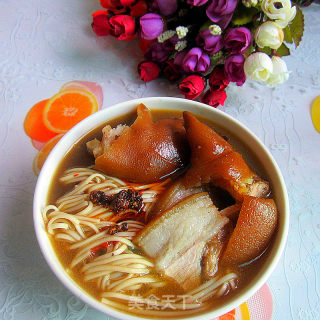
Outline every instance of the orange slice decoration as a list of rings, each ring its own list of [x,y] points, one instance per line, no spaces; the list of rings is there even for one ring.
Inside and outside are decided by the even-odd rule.
[[[28,112],[24,121],[24,129],[26,133],[30,138],[40,142],[46,142],[53,138],[53,137],[57,135],[57,133],[50,130],[44,125],[43,118],[43,111],[45,107],[48,100],[42,100],[34,105]]]
[[[80,89],[85,90],[90,92],[96,97],[98,104],[98,108],[101,109],[103,104],[103,92],[101,86],[94,82],[74,80],[66,83],[61,86],[60,91],[63,91],[71,89]]]
[[[61,138],[62,138],[63,134],[59,134],[47,142],[39,152],[38,152],[33,161],[33,170],[36,175],[38,175],[44,163],[51,151]]]
[[[79,122],[85,118],[98,110],[98,104],[95,96],[91,93],[85,90],[79,89],[70,89],[61,91],[49,99],[44,109],[43,119],[46,126],[49,130],[58,133],[65,133],[75,125]]]
[[[235,319],[236,310],[234,309],[229,312],[223,315],[218,318],[220,320],[235,320],[236,318]]]

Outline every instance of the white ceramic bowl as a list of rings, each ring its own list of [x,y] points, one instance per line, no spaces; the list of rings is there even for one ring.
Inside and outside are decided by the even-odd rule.
[[[260,270],[246,288],[223,305],[217,308],[209,310],[206,313],[190,317],[190,319],[212,319],[229,311],[238,306],[252,296],[266,281],[278,263],[286,242],[289,222],[289,203],[285,184],[281,173],[275,161],[268,150],[252,132],[242,124],[225,113],[201,103],[183,99],[164,97],[145,98],[128,101],[118,104],[94,114],[82,121],[69,131],[59,142],[50,154],[43,167],[39,176],[35,190],[33,212],[35,231],[42,252],[52,270],[61,282],[74,294],[88,304],[108,315],[121,319],[131,319],[137,320],[142,318],[123,313],[104,305],[84,291],[68,274],[62,266],[55,253],[47,234],[41,215],[41,210],[46,204],[50,183],[58,165],[69,149],[84,135],[92,129],[110,120],[136,109],[137,105],[142,102],[150,109],[164,109],[187,110],[196,115],[211,119],[221,127],[225,128],[249,146],[260,162],[270,180],[273,190],[273,195],[277,205],[279,213],[278,229],[268,257]]]

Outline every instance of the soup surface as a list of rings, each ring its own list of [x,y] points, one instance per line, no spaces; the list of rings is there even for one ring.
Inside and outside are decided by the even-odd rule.
[[[220,261],[233,232],[238,228],[237,221],[242,203],[220,187],[207,182],[194,188],[200,188],[168,207],[162,205],[172,198],[170,190],[179,184],[186,171],[190,170],[190,163],[184,168],[166,179],[153,183],[139,184],[105,174],[94,169],[95,159],[88,151],[86,143],[94,139],[102,140],[102,130],[107,124],[114,128],[121,124],[132,126],[137,116],[135,112],[113,120],[88,133],[75,144],[59,165],[52,183],[43,216],[54,248],[62,264],[73,279],[85,290],[98,300],[116,309],[145,317],[164,318],[186,317],[196,313],[201,313],[240,293],[258,274],[268,256],[268,248],[264,248],[255,258],[243,263],[229,263]],[[164,256],[161,262],[153,247],[148,251],[149,237],[153,238],[162,227],[169,230],[175,222],[178,226],[187,222],[182,217],[190,216],[191,225],[186,230],[190,232],[198,227],[193,224],[199,217],[201,211],[204,219],[213,219],[212,214],[216,214],[215,221],[221,220],[216,233],[208,232],[208,239],[192,240],[189,246],[175,252],[180,243],[174,243],[171,235],[176,229],[172,227],[168,242],[164,244],[159,253]],[[250,148],[227,131],[207,119],[197,118],[222,136],[243,158],[259,177],[269,180]],[[152,112],[153,121],[170,118],[182,118],[182,113],[177,111],[159,110]],[[238,209],[229,216],[223,216],[223,210],[236,205]],[[209,206],[213,213],[208,215],[205,203],[208,197],[214,204]],[[192,275],[193,282],[186,279],[177,268]],[[135,205],[123,208],[123,197]],[[199,213],[197,217],[186,209],[193,206]],[[196,261],[189,264],[182,259],[191,257]],[[208,230],[199,228],[203,235]],[[200,206],[203,198],[205,210]],[[167,251],[169,246],[173,247],[173,252]],[[161,264],[167,258],[171,262]],[[273,195],[269,193],[265,197],[269,198]],[[179,214],[183,220],[178,221]]]

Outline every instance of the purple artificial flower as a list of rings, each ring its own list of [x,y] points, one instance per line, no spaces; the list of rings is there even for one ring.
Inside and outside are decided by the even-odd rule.
[[[246,78],[244,71],[244,64],[245,58],[241,55],[231,55],[226,59],[224,68],[225,74],[228,80],[232,82],[236,82],[237,85],[240,86],[245,82]]]
[[[148,40],[151,40],[156,38],[163,32],[164,26],[162,18],[160,15],[153,13],[147,13],[140,18],[140,32],[141,38]]]
[[[250,30],[244,27],[241,27],[237,28],[229,29],[226,33],[224,37],[224,44],[225,48],[229,51],[230,54],[243,54],[249,47],[251,43],[251,34]]]
[[[187,0],[187,3],[194,6],[201,6],[208,2],[208,0]]]
[[[205,30],[200,32],[196,39],[197,44],[207,52],[211,54],[215,54],[221,50],[223,46],[222,37],[221,35],[212,35],[209,30]]]
[[[159,12],[161,14],[165,16],[169,16],[174,14],[176,11],[178,6],[177,5],[177,0],[154,0],[151,2],[150,9],[153,11]]]
[[[148,61],[163,62],[167,60],[170,54],[170,52],[163,44],[156,42],[149,47],[149,48],[145,54],[145,59]]]
[[[184,51],[178,52],[175,57],[174,60],[174,64],[181,73],[183,72],[183,61],[187,53],[187,52],[185,49]]]
[[[164,47],[168,50],[170,51],[174,51],[175,50],[175,46],[176,44],[179,40],[178,36],[177,35],[176,33],[174,36],[167,40],[163,42]]]
[[[235,9],[237,5],[238,0],[212,0],[208,7],[207,8],[206,13],[210,20],[217,24],[223,29],[227,27],[231,20]]]
[[[204,73],[202,72],[206,72],[209,69],[210,65],[210,57],[199,48],[195,47],[190,50],[190,51],[186,53],[185,57],[183,58],[182,65],[184,71],[188,73],[199,72]]]

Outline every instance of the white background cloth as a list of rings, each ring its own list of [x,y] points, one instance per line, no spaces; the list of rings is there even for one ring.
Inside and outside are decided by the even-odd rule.
[[[37,151],[32,146],[22,127],[25,115],[33,104],[56,93],[62,84],[71,80],[84,80],[98,82],[104,89],[104,108],[116,103],[134,98],[153,96],[180,96],[176,86],[162,79],[146,84],[137,78],[136,65],[143,58],[136,43],[116,41],[110,37],[97,38],[91,30],[91,13],[100,8],[98,0],[28,0],[0,0],[0,311],[0,319],[69,319],[107,319],[101,313],[84,304],[65,289],[50,271],[41,254],[35,238],[32,221],[32,201],[36,178],[32,171],[32,160]],[[304,8],[306,23],[305,33],[301,46],[285,59],[291,72],[288,83],[273,89],[248,81],[241,88],[231,84],[227,90],[228,96],[225,106],[220,108],[249,127],[269,148],[282,170],[289,192],[291,212],[290,230],[287,244],[283,257],[268,282],[273,295],[274,307],[273,320],[294,319],[309,320],[320,319],[320,138],[320,134],[315,131],[310,118],[310,109],[313,99],[320,94],[320,5]]]

